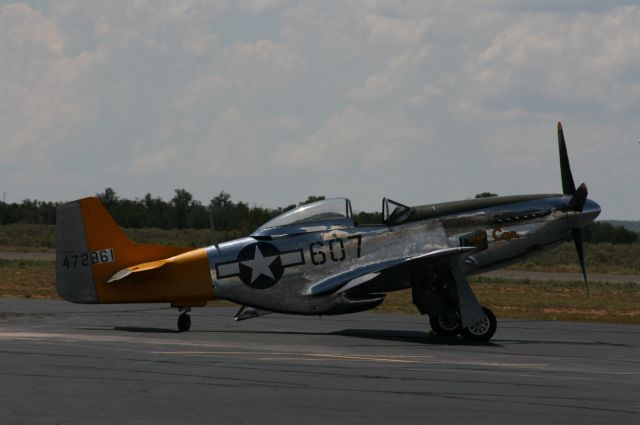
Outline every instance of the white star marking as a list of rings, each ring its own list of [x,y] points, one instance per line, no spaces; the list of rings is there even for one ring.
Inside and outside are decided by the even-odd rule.
[[[276,280],[269,266],[271,265],[277,256],[265,257],[262,252],[256,244],[254,254],[254,258],[251,260],[244,261],[241,263],[252,269],[251,283],[253,283],[261,276],[259,275],[264,275],[274,280]]]

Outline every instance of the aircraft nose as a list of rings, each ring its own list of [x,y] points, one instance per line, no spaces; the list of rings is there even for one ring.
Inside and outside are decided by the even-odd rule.
[[[587,199],[583,207],[582,212],[578,213],[577,222],[577,227],[582,227],[594,221],[599,215],[601,211],[600,205],[591,199]]]

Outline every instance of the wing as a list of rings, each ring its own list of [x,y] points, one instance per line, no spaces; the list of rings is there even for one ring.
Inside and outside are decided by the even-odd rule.
[[[426,265],[436,263],[448,258],[465,257],[478,250],[476,247],[456,247],[442,249],[423,254],[417,256],[393,259],[361,266],[351,270],[330,276],[316,283],[307,289],[305,295],[327,295],[345,291],[361,285],[373,279],[382,273],[393,273],[403,267]]]
[[[423,267],[428,265],[445,263],[450,270],[455,280],[461,316],[461,320],[463,327],[473,324],[486,317],[460,267],[460,263],[468,256],[481,248],[473,246],[446,248],[415,256],[389,260],[361,266],[357,268],[328,277],[316,283],[307,289],[304,295],[317,296],[338,294],[351,290],[371,281],[381,275],[399,272],[404,268],[413,267]]]

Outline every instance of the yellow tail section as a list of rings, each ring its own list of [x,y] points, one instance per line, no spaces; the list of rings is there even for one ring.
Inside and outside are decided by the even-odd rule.
[[[65,300],[78,303],[170,302],[178,306],[193,306],[205,304],[207,300],[213,298],[213,289],[206,249],[139,244],[130,241],[97,198],[84,198],[58,207],[56,230],[56,284],[59,295]]]

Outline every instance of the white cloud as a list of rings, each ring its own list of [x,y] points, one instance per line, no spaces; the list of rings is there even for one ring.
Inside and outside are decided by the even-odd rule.
[[[432,98],[442,94],[443,93],[442,89],[435,85],[428,82],[424,82],[414,93],[410,94],[406,100],[407,103],[413,106],[419,107],[420,106],[424,106],[427,101]]]
[[[13,4],[0,7],[0,55],[5,59],[0,70],[0,126],[3,130],[2,141],[3,154],[0,158],[0,164],[19,160],[34,163],[47,161],[49,152],[58,140],[74,128],[89,120],[94,116],[92,100],[84,97],[83,91],[86,75],[105,61],[105,53],[101,51],[80,54],[73,58],[64,56],[65,45],[63,32],[52,20],[25,4]]]
[[[263,12],[269,9],[275,8],[284,4],[288,1],[276,0],[238,0],[238,7],[244,10],[254,13],[258,13]]]
[[[551,107],[567,109],[581,108],[585,103],[601,105],[604,111],[619,111],[640,101],[640,79],[633,70],[640,69],[640,34],[634,26],[640,17],[640,7],[622,7],[602,13],[582,13],[575,15],[560,15],[549,13],[539,13],[526,15],[516,20],[495,36],[490,45],[479,54],[466,68],[468,83],[465,88],[474,97],[475,108],[506,109],[511,105],[535,112]]]
[[[242,176],[252,176],[259,172],[261,168],[259,165],[264,154],[265,147],[261,143],[259,129],[254,125],[246,125],[250,120],[241,106],[233,105],[216,117],[204,138],[198,141],[193,152],[190,153],[191,166],[199,170],[202,177],[213,176],[219,177],[224,176],[234,178]]]
[[[397,87],[406,79],[408,73],[423,62],[427,58],[428,52],[428,45],[408,48],[399,54],[393,56],[386,59],[384,67],[381,71],[368,76],[363,86],[354,88],[349,94],[349,97],[359,99],[375,99],[387,96],[396,91]]]
[[[299,143],[290,143],[282,145],[275,154],[275,159],[280,165],[295,169],[306,169],[329,170],[349,167],[355,170],[372,168],[384,163],[393,164],[410,150],[410,145],[416,141],[419,133],[411,123],[399,116],[370,116],[363,110],[353,107],[349,107],[339,113],[332,115],[323,126]]]
[[[239,85],[260,90],[268,90],[276,86],[287,85],[290,77],[300,65],[301,61],[296,52],[287,45],[270,39],[261,39],[254,42],[236,42],[224,49],[215,65],[227,78],[232,79]]]
[[[192,36],[185,38],[184,47],[187,52],[197,57],[203,57],[207,54],[215,54],[215,48],[219,46],[219,37],[215,34],[203,34],[195,31]]]
[[[144,175],[155,175],[160,171],[170,168],[179,169],[184,165],[183,154],[179,151],[178,147],[169,146],[165,146],[157,150],[151,151],[147,151],[143,148],[136,155],[131,163],[126,170],[129,175],[133,178]]]
[[[47,19],[38,11],[25,4],[16,3],[5,5],[0,7],[0,23],[4,29],[3,33],[2,42],[4,49],[37,49],[46,55],[58,55],[62,54],[64,46],[63,38],[55,24]]]
[[[280,71],[291,71],[297,63],[297,59],[296,54],[285,45],[281,43],[274,42],[273,40],[264,39],[251,43],[236,43],[231,46],[225,51],[223,60],[226,66],[230,69],[239,70],[260,67],[264,67],[274,69]]]
[[[302,125],[300,121],[296,117],[289,115],[285,116],[281,116],[276,118],[273,124],[275,128],[291,131],[295,131],[300,130]]]
[[[364,28],[372,42],[383,44],[391,44],[401,46],[419,44],[422,40],[432,20],[430,16],[419,15],[406,17],[386,16],[375,13],[366,13],[361,18],[361,24]]]
[[[178,109],[186,113],[195,110],[207,107],[214,97],[224,95],[221,93],[234,87],[234,83],[222,75],[213,73],[201,76],[189,82],[185,88],[177,96],[174,101],[174,106]]]

